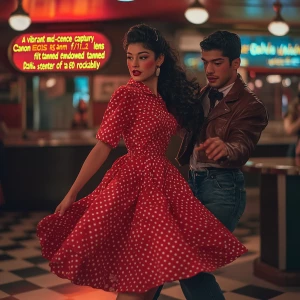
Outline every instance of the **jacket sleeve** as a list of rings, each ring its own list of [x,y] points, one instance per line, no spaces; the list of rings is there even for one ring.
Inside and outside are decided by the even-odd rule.
[[[225,142],[227,148],[228,156],[220,161],[220,165],[224,167],[241,167],[247,162],[256,146],[258,142],[262,132],[268,123],[268,115],[266,110],[263,104],[259,102],[251,103],[252,107],[247,107],[232,121],[231,128]]]

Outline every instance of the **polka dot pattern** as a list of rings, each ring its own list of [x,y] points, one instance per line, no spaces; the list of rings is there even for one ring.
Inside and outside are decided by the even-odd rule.
[[[41,243],[43,256],[49,260],[52,272],[79,285],[86,285],[108,291],[123,292],[144,292],[165,282],[187,278],[203,271],[212,271],[233,261],[248,250],[193,196],[187,183],[174,166],[167,160],[165,153],[171,137],[176,131],[177,125],[175,118],[167,111],[165,104],[160,96],[156,96],[143,84],[130,80],[127,85],[119,88],[112,97],[97,135],[98,139],[116,148],[122,135],[129,153],[118,159],[107,173],[98,187],[89,195],[73,204],[61,218],[57,213],[45,217],[38,225],[37,233]]]

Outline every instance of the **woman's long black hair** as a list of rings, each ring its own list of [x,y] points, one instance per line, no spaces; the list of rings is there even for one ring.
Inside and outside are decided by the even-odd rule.
[[[191,80],[188,80],[185,72],[179,64],[177,52],[171,48],[169,44],[159,31],[145,24],[142,24],[131,27],[125,36],[123,45],[126,52],[129,45],[135,43],[142,43],[145,48],[151,50],[155,53],[155,57],[158,58],[160,54],[164,55],[164,62],[160,67],[161,71],[158,80],[158,92],[166,103],[168,109],[175,117],[180,127],[189,131],[199,129],[203,123],[204,117],[202,105],[200,102],[200,87],[195,78]]]

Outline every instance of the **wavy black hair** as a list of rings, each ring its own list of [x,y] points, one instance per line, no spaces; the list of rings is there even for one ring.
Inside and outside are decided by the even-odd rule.
[[[241,42],[240,38],[237,34],[227,31],[223,30],[223,31],[219,30],[221,31],[216,31],[211,34],[203,40],[200,43],[200,48],[205,51],[218,50],[222,52],[223,56],[228,57],[229,59],[230,64],[231,64],[233,60],[240,57],[241,53]]]
[[[199,95],[200,93],[200,87],[195,78],[190,80],[188,79],[184,70],[179,64],[178,54],[169,44],[157,29],[151,27],[145,24],[141,24],[131,27],[125,35],[123,45],[125,51],[127,51],[128,45],[136,43],[142,43],[145,48],[154,52],[156,60],[160,55],[164,55],[164,61],[160,68],[160,74],[158,80],[158,91],[165,102],[168,110],[173,114],[181,128],[191,131],[202,126],[204,118],[203,110]]]

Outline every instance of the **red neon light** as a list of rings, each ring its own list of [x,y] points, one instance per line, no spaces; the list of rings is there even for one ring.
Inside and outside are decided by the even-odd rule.
[[[17,70],[24,72],[51,72],[96,71],[103,67],[110,57],[111,53],[111,45],[108,39],[103,34],[95,32],[74,32],[70,33],[40,33],[24,34],[17,37],[13,40],[9,48],[9,53],[10,61]]]

